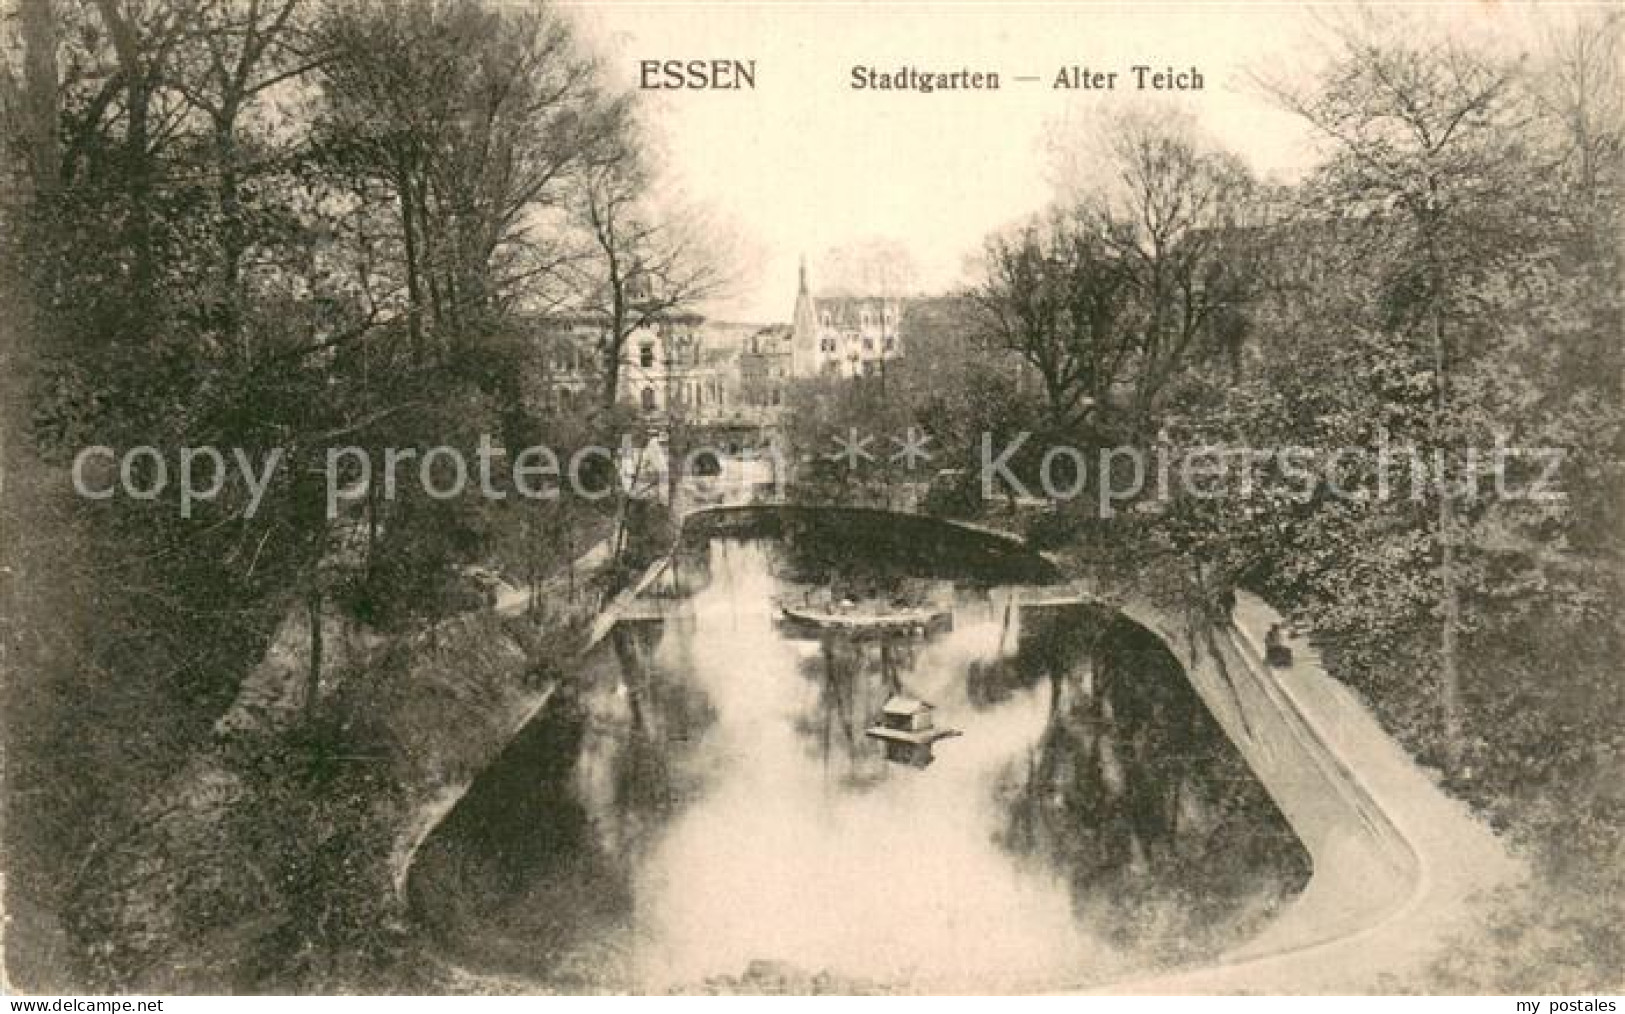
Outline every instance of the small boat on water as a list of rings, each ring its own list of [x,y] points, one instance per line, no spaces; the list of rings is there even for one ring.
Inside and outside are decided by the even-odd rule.
[[[934,745],[941,740],[962,735],[960,730],[934,727],[934,705],[902,694],[894,694],[883,706],[879,722],[865,730],[865,736],[884,742],[887,761],[923,768],[934,761]]]
[[[925,608],[902,609],[879,612],[850,609],[824,609],[809,607],[793,607],[779,603],[780,618],[787,626],[812,631],[836,631],[860,635],[904,634],[924,636],[953,630],[952,610]]]

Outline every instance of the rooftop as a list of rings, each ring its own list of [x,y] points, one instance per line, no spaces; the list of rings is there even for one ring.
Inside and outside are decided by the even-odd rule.
[[[911,715],[934,709],[932,704],[901,694],[895,694],[887,700],[882,709],[883,714],[890,715]]]

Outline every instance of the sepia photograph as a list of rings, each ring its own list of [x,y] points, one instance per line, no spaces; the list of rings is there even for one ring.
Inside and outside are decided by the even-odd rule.
[[[332,1010],[403,1002],[488,1006],[498,997],[893,996],[1084,996],[1113,1010],[1307,996],[1519,1014],[1619,1014],[1625,976],[1625,3],[1552,0],[1170,0],[0,0],[0,989],[11,1012],[231,1011],[297,995]]]

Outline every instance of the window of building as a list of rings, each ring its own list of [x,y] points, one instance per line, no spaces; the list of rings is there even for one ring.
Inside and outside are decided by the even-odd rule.
[[[642,410],[647,412],[654,411],[656,407],[656,400],[655,393],[652,388],[644,388],[641,393],[640,398],[640,402]]]
[[[872,352],[874,349],[874,342],[872,338],[867,337],[863,339],[863,347],[866,352]]]
[[[655,364],[654,348],[652,343],[645,343],[640,346],[640,366],[644,368],[652,368]]]
[[[883,347],[886,352],[894,351],[896,340],[891,337],[884,338]]]

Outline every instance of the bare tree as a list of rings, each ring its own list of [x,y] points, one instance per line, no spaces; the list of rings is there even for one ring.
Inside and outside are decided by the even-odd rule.
[[[1104,408],[1110,390],[1128,363],[1133,349],[1133,335],[1122,326],[1129,291],[1127,272],[1089,222],[1075,215],[1057,212],[1012,234],[990,237],[984,252],[982,280],[967,295],[976,312],[977,326],[984,343],[1017,356],[1035,371],[1044,389],[1050,424],[1067,430],[1096,417]]]
[[[731,280],[726,241],[696,212],[688,209],[657,209],[649,194],[649,176],[629,150],[590,168],[584,175],[579,212],[586,250],[572,269],[583,310],[601,317],[604,324],[596,351],[601,371],[601,399],[605,408],[613,405],[617,397],[622,361],[629,338],[639,330],[721,294]]]
[[[58,136],[61,107],[60,85],[57,58],[57,30],[51,0],[23,0],[19,11],[21,19],[21,39],[24,50],[24,66],[20,105],[24,128],[21,132],[27,141],[30,182],[36,192],[50,192],[56,188],[60,175],[60,144]]]
[[[601,157],[600,150],[616,144],[625,127],[627,102],[604,92],[596,63],[580,53],[567,23],[549,6],[518,10],[454,2],[354,5],[334,10],[322,27],[321,41],[329,56],[322,73],[329,106],[328,147],[337,161],[390,190],[398,231],[409,335],[422,358],[432,342],[444,353],[517,299],[516,294],[559,266],[552,237],[538,236],[533,227],[537,212],[564,203],[571,172]]]
[[[1134,295],[1138,315],[1132,396],[1128,408],[1131,422],[1142,429],[1149,424],[1160,396],[1181,371],[1206,352],[1239,342],[1240,316],[1235,312],[1247,297],[1253,274],[1245,226],[1251,224],[1253,183],[1239,159],[1204,140],[1189,121],[1166,111],[1135,111],[1114,118],[1106,138],[1109,160],[1107,182],[1082,198],[1081,213],[1095,218],[1106,243],[1116,252]]]
[[[1185,370],[1239,343],[1253,274],[1249,228],[1253,214],[1253,188],[1248,174],[1235,158],[1204,141],[1187,121],[1160,110],[1136,110],[1093,125],[1083,151],[1063,145],[1061,154],[1083,177],[1062,185],[1062,203],[1044,219],[1010,236],[993,238],[986,249],[985,280],[973,294],[993,343],[1028,360],[1041,378],[1055,424],[1101,423],[1108,414],[1135,434],[1148,432],[1164,395]]]
[[[144,5],[122,0],[95,0],[95,8],[114,54],[117,71],[106,78],[101,95],[89,106],[86,126],[94,130],[116,95],[121,101],[123,132],[116,167],[128,199],[127,235],[131,255],[129,316],[131,333],[148,338],[155,309],[158,262],[154,225],[153,196],[159,172],[158,152],[168,128],[174,124],[165,107],[169,66],[184,33],[184,13],[175,5]]]
[[[1590,13],[1571,23],[1552,29],[1541,61],[1534,70],[1532,90],[1540,104],[1566,129],[1567,143],[1563,161],[1576,186],[1588,201],[1601,199],[1600,189],[1611,179],[1617,179],[1621,159],[1625,156],[1625,87],[1621,67],[1621,36],[1625,29],[1625,14],[1618,9]]]
[[[306,0],[186,0],[183,9],[182,36],[167,82],[207,119],[216,163],[216,189],[220,216],[221,328],[224,340],[246,358],[252,351],[242,345],[242,269],[250,244],[242,197],[244,171],[240,122],[259,95],[306,73],[321,61],[304,50],[303,28],[295,16]]]

